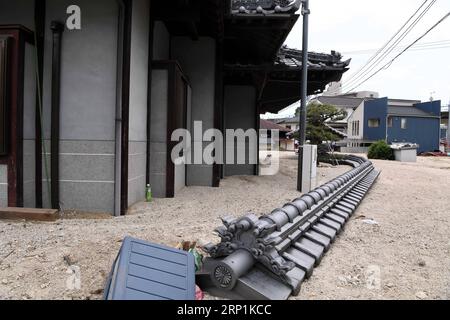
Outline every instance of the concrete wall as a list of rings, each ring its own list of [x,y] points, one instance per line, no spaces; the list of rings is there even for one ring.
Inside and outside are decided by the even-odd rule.
[[[71,4],[79,5],[82,9],[82,30],[65,31],[63,35],[61,76],[60,189],[61,206],[65,209],[76,209],[89,211],[114,212],[115,118],[117,76],[118,21],[119,9],[117,1],[103,0],[91,1],[87,0],[47,0],[46,31],[44,65],[44,116],[45,138],[49,140],[50,132],[52,37],[50,26],[52,20],[66,21],[66,8]],[[43,170],[44,182],[43,188],[44,204],[48,206],[48,202],[46,174]],[[47,141],[47,152],[50,151]]]
[[[0,25],[16,24],[20,24],[26,27],[31,30],[34,30],[34,0],[0,0]]]
[[[386,98],[381,98],[379,99],[371,100],[365,102],[364,111],[364,122],[363,120],[364,128],[364,139],[367,140],[377,141],[378,140],[386,140],[386,126],[388,99]],[[368,124],[369,119],[379,119],[380,123],[379,127],[375,128],[370,128]]]
[[[138,202],[145,200],[146,176],[147,133],[147,116],[148,94],[148,71],[149,49],[149,30],[150,26],[149,9],[149,1],[145,0],[133,0],[132,21],[131,54],[130,104],[129,117],[129,141],[128,196],[128,205],[130,206]]]
[[[25,51],[24,84],[24,103],[23,116],[24,116],[23,129],[23,195],[24,207],[32,208],[36,206],[35,178],[36,176],[35,164],[36,154],[35,146],[36,130],[35,122],[36,116],[36,78],[35,49],[33,45],[26,44]]]
[[[167,140],[167,124],[168,92],[168,70],[152,70],[151,121],[150,129],[151,131],[150,140],[150,161],[149,165],[150,175],[150,183],[152,190],[154,196],[160,198],[166,196],[166,178]]]
[[[214,128],[215,71],[216,44],[214,39],[206,37],[201,37],[198,41],[194,41],[186,37],[173,37],[171,43],[171,58],[179,61],[182,69],[189,79],[192,89],[192,120],[191,125],[195,121],[202,121],[204,131],[208,129]],[[213,165],[201,164],[203,165],[190,165],[187,169],[187,186],[212,186],[213,176]],[[196,139],[192,143],[202,143],[201,139]],[[204,148],[209,143],[203,143]]]
[[[426,152],[439,150],[440,134],[440,120],[437,118],[426,118],[404,117],[393,117],[393,126],[388,129],[388,143],[397,142],[406,142],[419,144],[418,152]],[[405,118],[407,122],[405,130],[401,128],[401,118]]]
[[[168,97],[168,74],[167,70],[152,70],[151,120],[150,127],[151,132],[150,141],[150,163],[148,163],[150,175],[150,183],[152,190],[153,196],[157,198],[162,198],[166,196],[166,179],[167,139],[167,119]],[[155,21],[153,32],[153,60],[170,60],[170,35],[164,23],[160,21]]]
[[[255,126],[257,116],[256,109],[256,89],[251,86],[225,86],[224,93],[225,125],[225,129],[242,129],[245,131],[249,129],[256,129]],[[235,164],[226,164],[224,169],[225,171],[225,176],[244,175],[255,175],[255,165],[249,163],[249,158],[250,154],[256,155],[257,151],[256,146],[258,145],[250,146],[247,140],[244,148],[237,145],[237,143],[234,144],[234,150]],[[237,164],[237,152],[244,152],[247,154],[246,159],[246,164]],[[225,159],[231,150],[225,147]]]
[[[0,165],[0,207],[5,208],[3,207],[8,207],[8,174],[7,165]]]
[[[153,44],[153,60],[170,60],[170,35],[164,23],[160,21],[156,21],[154,25]]]

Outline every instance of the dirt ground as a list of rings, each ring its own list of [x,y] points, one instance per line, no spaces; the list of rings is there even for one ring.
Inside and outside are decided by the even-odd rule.
[[[283,154],[280,173],[272,177],[234,177],[225,179],[220,188],[191,187],[184,189],[176,199],[159,199],[150,204],[145,203],[135,206],[128,217],[96,219],[78,219],[73,216],[54,223],[40,223],[0,221],[0,299],[101,299],[105,280],[123,239],[126,235],[174,246],[181,240],[218,241],[212,230],[220,224],[220,216],[231,215],[240,216],[248,212],[267,213],[300,195],[296,191],[296,160],[291,154]],[[375,161],[375,166],[383,172],[374,187],[309,280],[304,283],[299,299],[450,299],[450,158],[420,158],[416,164],[404,164],[395,162]],[[348,167],[321,167],[319,171],[319,183],[325,183],[334,177],[347,171]]]

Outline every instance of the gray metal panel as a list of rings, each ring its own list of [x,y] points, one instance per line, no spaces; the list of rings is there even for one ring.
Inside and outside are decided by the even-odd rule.
[[[124,241],[121,250],[112,270],[105,292],[105,298],[109,300],[195,300],[195,269],[194,258],[192,254],[187,252],[127,237]]]

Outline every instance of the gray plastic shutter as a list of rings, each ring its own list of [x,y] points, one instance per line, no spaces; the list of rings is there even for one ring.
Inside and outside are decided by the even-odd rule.
[[[193,254],[187,252],[152,243],[147,242],[127,237],[124,241],[121,249],[112,269],[105,291],[105,300],[195,300],[195,266]]]

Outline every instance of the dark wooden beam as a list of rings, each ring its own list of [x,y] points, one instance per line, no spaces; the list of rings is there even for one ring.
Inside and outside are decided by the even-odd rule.
[[[51,205],[53,209],[60,209],[59,166],[59,154],[60,132],[60,88],[61,66],[61,57],[62,35],[64,29],[64,25],[54,20],[51,24],[51,29],[53,33],[52,52],[52,79],[51,86],[52,90],[51,97],[51,173]]]
[[[35,0],[35,33],[36,42],[35,44],[37,51],[37,61],[38,75],[37,79],[39,82],[36,86],[36,106],[35,129],[35,190],[36,208],[43,208],[42,186],[43,174],[42,176],[43,161],[42,163],[43,149],[42,143],[43,135],[41,115],[43,111],[41,109],[42,105],[42,96],[43,72],[44,52],[45,30],[45,22],[46,0]]]
[[[223,107],[224,109],[224,88],[223,65],[223,45],[222,41],[216,41],[216,52],[215,83],[214,122],[215,129],[219,129],[223,132],[225,128],[223,116],[224,116]],[[223,178],[223,164],[218,164],[216,162],[213,166],[213,176],[212,187],[219,187],[221,178]],[[225,154],[223,149],[222,151],[223,155]]]
[[[122,95],[121,99],[122,103],[122,114],[121,153],[121,215],[126,215],[128,208],[128,178],[129,174],[128,170],[129,160],[129,118],[130,96],[130,80],[131,58],[131,44],[132,22],[132,0],[123,0],[124,4],[124,21],[123,44],[122,42],[123,50],[122,73]]]
[[[20,220],[39,221],[43,221],[48,222],[55,221],[59,219],[59,215],[58,210],[54,209],[46,209],[14,208],[11,207],[7,208],[0,208],[0,220]]]

